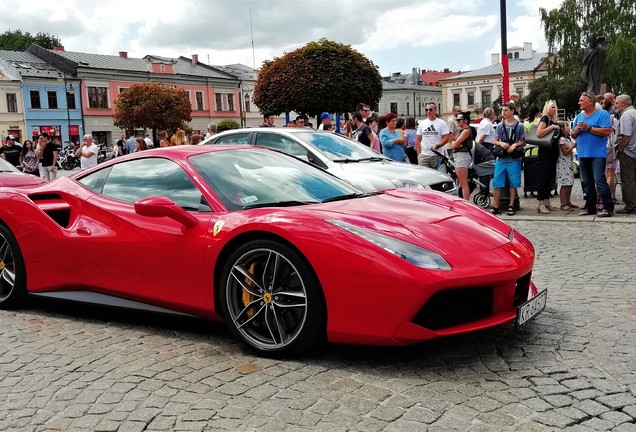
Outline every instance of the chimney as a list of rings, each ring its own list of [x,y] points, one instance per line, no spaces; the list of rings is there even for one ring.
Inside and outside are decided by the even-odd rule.
[[[497,53],[491,53],[491,65],[498,64],[500,60],[500,55]]]
[[[450,72],[449,68],[444,68],[443,72],[445,73],[449,73]]]
[[[194,64],[198,64],[199,62],[198,58],[198,54],[192,54],[192,63]]]
[[[64,46],[58,45],[54,46],[53,45],[53,50],[56,51],[65,51]]]
[[[127,53],[126,51],[120,51],[119,53],[119,57],[124,58],[128,58]]]
[[[528,59],[532,58],[533,55],[532,44],[531,42],[524,42],[523,46],[523,50],[521,54],[521,58],[524,59]]]

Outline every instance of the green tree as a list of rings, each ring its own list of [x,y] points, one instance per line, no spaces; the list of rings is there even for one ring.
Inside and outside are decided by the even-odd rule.
[[[61,41],[57,36],[49,35],[48,33],[38,32],[35,36],[28,32],[23,32],[20,30],[10,30],[0,34],[0,49],[18,51],[23,51],[32,44],[36,44],[44,48],[51,49],[55,46],[62,45]]]
[[[529,84],[529,94],[524,98],[527,107],[537,106],[541,111],[548,100],[555,100],[559,109],[564,109],[567,117],[578,111],[578,100],[580,95],[586,88],[586,83],[580,79],[579,74],[568,78],[561,78],[554,76],[545,76],[535,80]]]
[[[572,79],[581,73],[584,41],[588,35],[604,36],[608,44],[604,73],[604,80],[608,86],[608,90],[617,93],[627,93],[632,95],[636,93],[634,70],[636,63],[636,2],[632,0],[564,0],[559,8],[550,10],[540,8],[541,20],[549,50],[558,54],[549,70],[551,77]]]
[[[273,60],[264,62],[254,89],[254,103],[264,112],[271,112],[275,114],[291,111],[318,116],[322,111],[345,113],[353,110],[360,101],[376,107],[382,95],[382,79],[376,65],[363,55],[346,45],[327,40],[323,38]]]
[[[240,128],[240,124],[234,120],[223,120],[218,123],[217,128],[217,132],[222,132],[227,130],[238,129]]]
[[[138,128],[148,128],[153,130],[154,138],[158,129],[173,129],[179,127],[184,123],[191,120],[192,108],[186,92],[171,85],[156,83],[137,83],[120,93],[115,102],[115,113],[113,117],[113,124],[118,127],[130,130]]]

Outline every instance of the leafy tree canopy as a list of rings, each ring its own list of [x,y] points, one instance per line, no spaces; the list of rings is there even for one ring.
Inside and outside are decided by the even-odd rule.
[[[382,95],[382,79],[376,65],[362,54],[354,50],[350,46],[334,42],[323,38],[273,60],[264,62],[254,89],[254,103],[264,112],[271,112],[277,115],[284,112],[293,111],[317,116],[323,111],[344,113],[354,110],[356,105],[361,102],[374,106],[378,103]]]
[[[549,50],[558,54],[550,70],[550,76],[561,78],[580,76],[585,40],[588,35],[602,36],[606,38],[608,45],[604,73],[604,79],[609,91],[616,93],[627,93],[634,96],[636,92],[636,36],[636,2],[632,0],[564,0],[559,8],[550,10],[540,8],[541,20]]]
[[[222,132],[227,130],[238,129],[240,128],[240,124],[234,120],[223,120],[218,123],[217,128],[217,132]]]
[[[18,51],[24,51],[32,44],[36,44],[44,48],[51,49],[55,46],[62,45],[61,41],[57,36],[49,35],[48,33],[38,32],[35,36],[28,32],[23,32],[20,30],[10,30],[0,34],[0,49]]]
[[[192,109],[191,104],[185,92],[171,85],[156,83],[137,83],[120,93],[115,102],[115,113],[113,117],[113,124],[118,127],[133,130],[137,128],[149,128],[155,131],[159,129],[173,129],[181,126],[184,121],[190,121]]]
[[[528,109],[533,106],[537,106],[541,111],[547,101],[552,100],[556,101],[558,108],[565,110],[566,116],[570,117],[579,110],[578,105],[578,100],[580,95],[586,88],[586,83],[580,79],[579,74],[564,78],[545,76],[533,81],[529,85],[530,93],[523,99]]]

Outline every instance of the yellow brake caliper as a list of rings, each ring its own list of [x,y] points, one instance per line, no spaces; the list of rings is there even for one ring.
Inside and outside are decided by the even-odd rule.
[[[254,299],[254,296],[250,294],[247,290],[243,288],[242,301],[245,306],[249,305]],[[250,318],[255,314],[257,308],[253,307],[246,311],[246,315]],[[249,268],[248,272],[252,275],[256,275],[255,274],[256,263],[253,263]],[[245,282],[247,286],[253,287],[254,285],[251,279],[245,277]],[[253,320],[253,325],[258,325],[260,324]]]

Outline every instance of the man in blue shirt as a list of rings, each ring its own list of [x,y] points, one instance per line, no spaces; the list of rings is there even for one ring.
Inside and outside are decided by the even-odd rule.
[[[574,120],[575,127],[571,132],[571,137],[576,139],[583,191],[585,195],[585,205],[579,215],[596,215],[600,217],[608,217],[612,215],[614,210],[614,204],[612,200],[610,189],[605,176],[605,169],[607,150],[607,140],[612,131],[612,125],[609,113],[601,109],[596,109],[596,95],[591,92],[584,92],[580,97],[578,103],[581,111]],[[597,190],[602,202],[602,208],[597,209]]]
[[[134,151],[135,147],[135,143],[136,139],[134,133],[131,133],[129,138],[127,139],[126,144],[126,154],[132,154]]]

